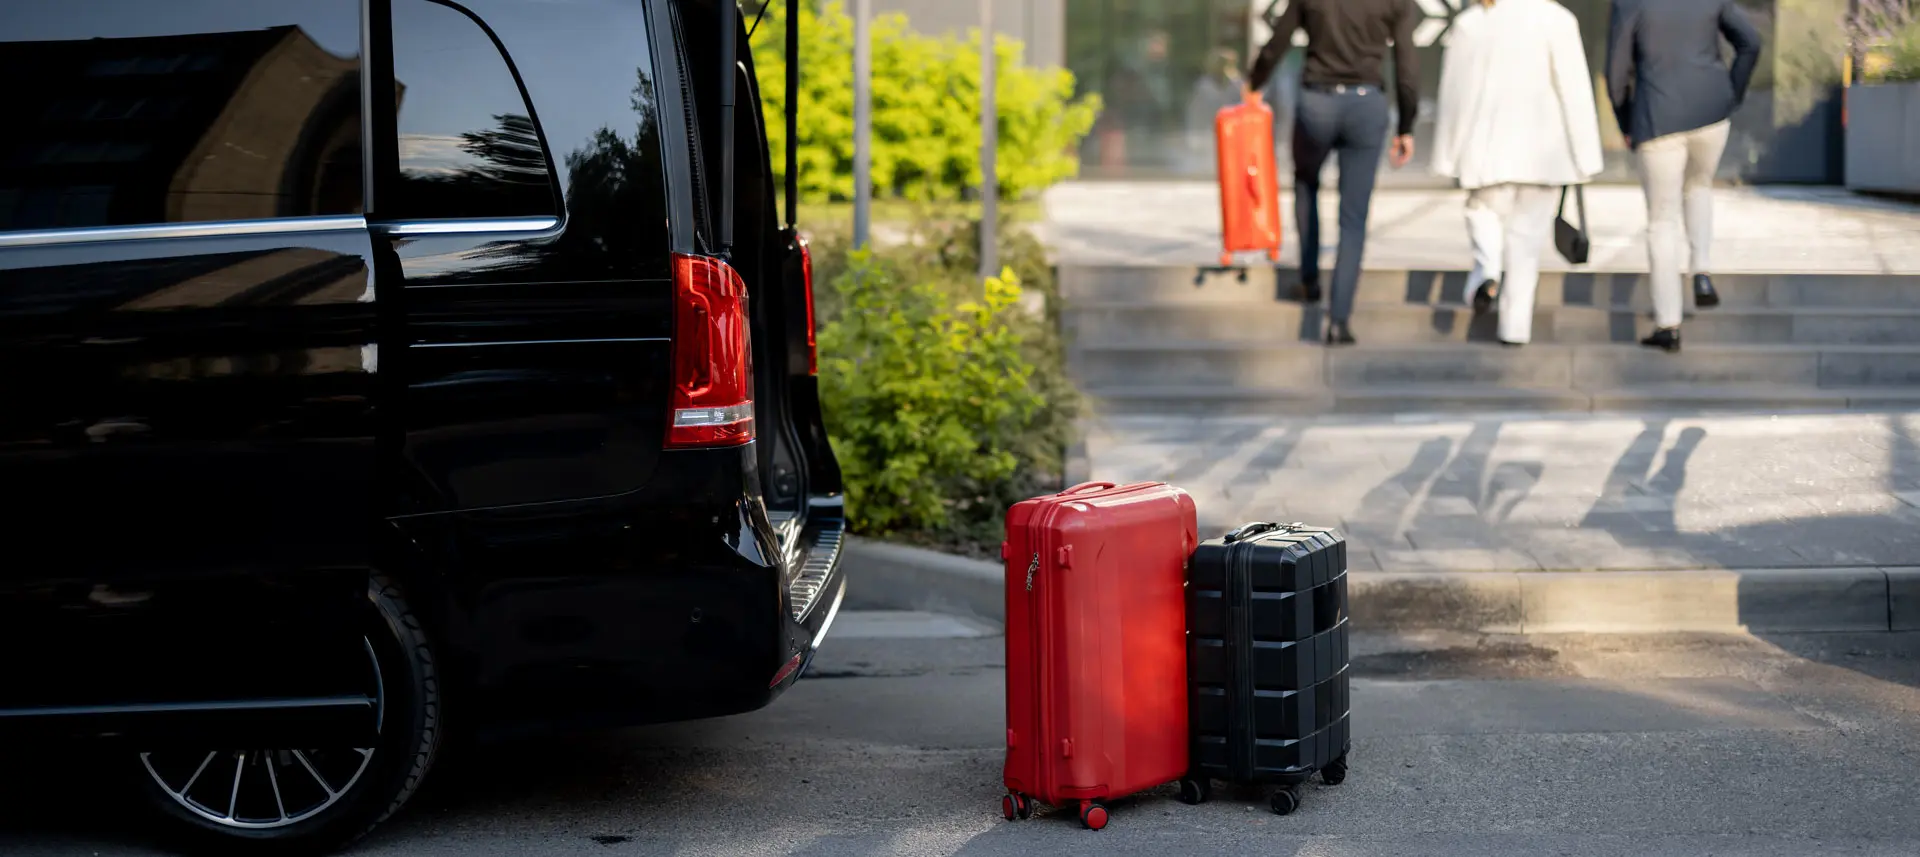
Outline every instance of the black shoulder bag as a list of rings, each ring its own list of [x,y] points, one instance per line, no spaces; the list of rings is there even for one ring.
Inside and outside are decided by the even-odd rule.
[[[1573,185],[1564,188],[1555,221],[1555,243],[1557,251],[1570,263],[1576,265],[1587,264],[1590,254],[1590,241],[1583,186]],[[1566,205],[1569,191],[1575,198],[1579,222],[1577,227],[1566,220]]]

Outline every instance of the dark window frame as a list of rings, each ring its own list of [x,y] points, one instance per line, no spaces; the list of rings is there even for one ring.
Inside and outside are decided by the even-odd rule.
[[[477,14],[456,0],[364,0],[367,51],[367,88],[368,144],[367,171],[369,181],[367,215],[369,222],[421,224],[446,223],[475,223],[553,220],[552,228],[563,227],[567,219],[566,202],[551,144],[519,66],[493,28]],[[552,203],[552,212],[512,216],[472,216],[421,215],[392,209],[404,176],[401,169],[399,105],[396,99],[396,57],[402,48],[394,43],[393,4],[397,2],[422,2],[442,6],[461,15],[479,28],[508,72],[538,140]]]

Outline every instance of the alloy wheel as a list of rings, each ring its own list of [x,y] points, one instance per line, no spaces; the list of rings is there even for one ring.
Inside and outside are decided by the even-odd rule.
[[[236,829],[265,830],[292,826],[319,815],[349,795],[373,762],[374,747],[354,748],[181,751],[143,752],[140,756],[143,767],[161,791],[191,813],[213,824]],[[375,706],[376,734],[384,724],[386,696],[380,665],[371,641],[364,639]]]

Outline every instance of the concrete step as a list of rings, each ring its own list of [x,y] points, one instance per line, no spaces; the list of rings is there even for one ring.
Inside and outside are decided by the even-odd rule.
[[[1103,416],[1248,416],[1279,417],[1332,414],[1505,413],[1622,412],[1772,412],[1837,410],[1904,410],[1920,407],[1920,390],[1882,389],[1824,389],[1777,385],[1650,385],[1594,391],[1524,389],[1480,385],[1412,384],[1349,389],[1232,387],[1226,385],[1092,389],[1087,392],[1093,412]]]
[[[1073,306],[1063,318],[1074,343],[1084,346],[1182,341],[1252,342],[1320,341],[1326,320],[1325,308],[1291,302],[1243,303],[1086,302]],[[1687,343],[1861,345],[1920,344],[1920,309],[1724,307],[1688,312],[1684,330]],[[1476,317],[1468,304],[1359,304],[1351,321],[1357,334],[1368,343],[1399,344],[1496,341],[1497,313]],[[1584,306],[1542,306],[1535,311],[1534,340],[1538,343],[1635,343],[1655,327],[1650,311]]]
[[[1203,342],[1077,346],[1071,364],[1084,390],[1202,386],[1344,390],[1384,386],[1429,385],[1592,391],[1653,385],[1765,385],[1815,389],[1920,387],[1920,346],[1693,345],[1677,356],[1629,345],[1607,344],[1576,345],[1537,344],[1523,348],[1478,347],[1458,345],[1368,345],[1331,349],[1319,345]]]
[[[1297,292],[1297,272],[1260,266],[1247,269],[1244,283],[1232,274],[1211,275],[1196,284],[1196,268],[1173,266],[1103,266],[1067,265],[1060,268],[1061,294],[1069,301],[1244,304],[1291,300]],[[1920,308],[1920,275],[1865,274],[1739,274],[1714,277],[1724,307]],[[1381,270],[1364,271],[1355,298],[1360,304],[1461,304],[1469,300],[1473,286],[1466,271]],[[1544,272],[1536,301],[1539,306],[1651,307],[1645,274],[1609,274]]]

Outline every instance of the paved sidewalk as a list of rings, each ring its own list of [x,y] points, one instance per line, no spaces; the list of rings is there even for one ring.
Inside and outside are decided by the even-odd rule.
[[[1764,186],[1720,189],[1717,193],[1714,273],[1821,273],[1920,274],[1920,206],[1855,195],[1839,188]],[[1061,264],[1136,265],[1200,265],[1217,263],[1220,229],[1217,188],[1210,182],[1079,182],[1056,186],[1045,194],[1044,236]],[[1372,270],[1466,270],[1472,263],[1463,217],[1464,191],[1388,189],[1375,194],[1365,266]],[[1593,261],[1578,270],[1611,273],[1647,271],[1645,199],[1637,186],[1601,185],[1587,189]],[[1329,266],[1337,235],[1338,202],[1328,193],[1322,199],[1322,239]],[[1298,253],[1291,190],[1283,192],[1285,265],[1297,265]],[[1547,270],[1567,270],[1565,261],[1549,250],[1542,261]],[[1241,254],[1243,263],[1262,262],[1251,254]]]
[[[1167,480],[1194,493],[1206,537],[1250,519],[1338,524],[1351,539],[1353,570],[1390,572],[1832,568],[1920,565],[1920,414],[1848,414],[1762,416],[1510,416],[1299,420],[1115,418],[1091,426],[1086,448],[1091,478],[1114,481]]]

